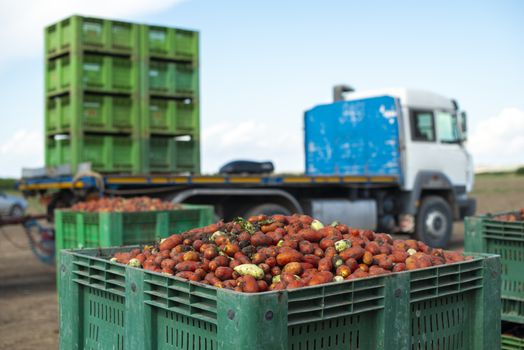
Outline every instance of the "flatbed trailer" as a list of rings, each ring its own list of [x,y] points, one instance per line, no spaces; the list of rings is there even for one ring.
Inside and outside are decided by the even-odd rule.
[[[163,175],[106,175],[102,176],[105,188],[113,190],[143,187],[152,187],[198,185],[210,186],[217,185],[231,185],[282,186],[321,185],[329,184],[344,185],[355,185],[398,184],[398,179],[394,176],[324,176],[288,175],[255,176],[251,175],[241,176],[213,175],[193,176]],[[23,192],[44,191],[66,189],[85,189],[97,187],[97,176],[89,176],[76,177],[70,176],[62,176],[54,178],[47,178],[21,179],[16,187]]]
[[[74,202],[87,199],[91,196],[125,196],[148,195],[179,203],[199,203],[214,204],[217,217],[228,219],[233,217],[249,215],[262,207],[262,212],[311,213],[311,200],[317,197],[327,197],[362,198],[355,192],[367,191],[371,193],[381,188],[399,188],[399,179],[394,176],[318,176],[296,175],[207,175],[203,176],[157,175],[102,175],[94,173],[86,176],[67,176],[21,179],[16,186],[27,196],[40,195],[47,199],[49,217],[55,208],[71,206]]]

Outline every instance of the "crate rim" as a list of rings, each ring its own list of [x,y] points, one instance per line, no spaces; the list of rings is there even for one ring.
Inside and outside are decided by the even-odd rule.
[[[196,209],[208,207],[212,207],[212,205],[200,204],[195,204],[177,203],[183,206],[181,207],[183,208],[175,209],[160,210],[134,211],[84,211],[72,210],[69,208],[65,208],[55,209],[55,212],[59,211],[63,213],[96,214],[108,213],[112,214],[114,213],[119,214],[123,214],[127,213],[131,214],[144,213],[159,213],[172,212],[187,209]],[[117,248],[115,247],[104,247],[103,249]]]
[[[162,29],[166,28],[171,29],[184,30],[196,33],[198,35],[200,35],[200,30],[192,29],[185,27],[178,27],[166,26],[144,23],[146,22],[135,22],[131,21],[105,17],[106,16],[101,16],[97,17],[88,15],[83,15],[76,13],[74,13],[66,17],[63,17],[50,24],[49,24],[44,27],[45,31],[58,24],[66,20],[76,17],[84,19],[90,19],[108,21],[126,24],[142,26],[162,28]]]
[[[489,212],[484,214],[471,216],[466,217],[467,219],[471,218],[484,219],[498,222],[507,223],[524,223],[524,220],[518,220],[510,222],[511,221],[497,220],[493,219],[497,216],[504,215],[517,214],[521,211],[517,210],[508,210],[510,211],[495,212],[493,213]]]
[[[109,264],[115,264],[118,266],[147,272],[148,274],[152,274],[197,286],[207,288],[215,291],[219,290],[226,293],[231,293],[234,295],[240,295],[248,297],[255,297],[258,295],[264,295],[290,293],[318,288],[326,286],[354,284],[356,282],[374,280],[383,280],[389,276],[404,276],[419,271],[429,271],[440,268],[443,266],[456,266],[475,261],[480,261],[487,258],[500,257],[496,254],[482,253],[468,253],[473,259],[465,261],[442,265],[433,266],[426,268],[407,271],[397,272],[385,275],[380,275],[336,282],[331,282],[313,286],[306,286],[301,288],[288,290],[289,289],[282,290],[253,293],[236,292],[236,291],[223,288],[218,288],[175,276],[147,270],[140,268],[132,267],[128,265],[119,263],[113,263],[106,259],[100,256],[83,254],[89,252],[96,252],[101,253],[102,250],[109,250],[115,252],[137,248],[142,248],[144,245],[132,245],[128,246],[105,247],[82,249],[65,249],[61,250],[61,254],[71,254],[75,256],[86,256],[94,260]],[[376,287],[384,287],[384,283]]]
[[[521,338],[515,335],[508,333],[503,333],[500,335],[504,338],[505,338],[518,341],[518,342],[522,342],[523,346],[524,344],[524,338]]]

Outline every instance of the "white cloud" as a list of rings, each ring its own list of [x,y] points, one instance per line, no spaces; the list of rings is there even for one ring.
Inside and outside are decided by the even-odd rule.
[[[21,173],[21,168],[26,167],[35,167],[44,166],[44,149],[43,144],[44,142],[42,133],[38,131],[21,129],[14,132],[11,137],[0,144],[0,158],[1,162],[0,173],[0,177],[20,177]]]
[[[497,115],[483,120],[477,124],[470,136],[468,146],[472,153],[475,164],[479,167],[505,167],[522,164],[524,163],[524,111],[517,108],[505,108]]]
[[[19,0],[15,1],[2,1],[0,8],[0,22],[2,26],[0,33],[0,42],[5,49],[0,56],[0,69],[5,68],[6,64],[20,58],[32,57],[43,53],[43,47],[44,27],[74,14],[115,18],[130,19],[139,16],[157,12],[179,3],[184,0],[135,0],[131,1],[119,0],[56,0],[45,1],[39,0]]]
[[[303,145],[301,131],[300,129],[291,131],[276,129],[267,123],[251,120],[238,123],[225,121],[217,123],[203,129],[202,134],[202,151],[203,171],[207,173],[214,173],[226,162],[237,159],[256,160],[260,161],[271,160],[275,165],[276,171],[281,172],[293,171],[298,172],[303,171],[304,167]]]

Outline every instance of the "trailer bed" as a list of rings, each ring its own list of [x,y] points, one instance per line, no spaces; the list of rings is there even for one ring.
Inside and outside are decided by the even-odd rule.
[[[188,176],[169,175],[102,175],[101,179],[105,188],[148,187],[177,186],[189,186],[193,185],[210,186],[223,185],[232,186],[240,186],[244,185],[253,186],[310,186],[330,184],[335,185],[351,185],[360,184],[364,185],[385,184],[393,185],[399,183],[399,177],[390,175],[378,176],[318,176],[296,175],[238,176],[218,175]],[[76,178],[72,176],[49,177],[22,179],[17,184],[18,189],[23,192],[68,189],[84,189],[97,187],[97,175]]]

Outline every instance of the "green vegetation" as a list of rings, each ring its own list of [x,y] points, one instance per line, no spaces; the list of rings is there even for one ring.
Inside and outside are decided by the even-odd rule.
[[[478,177],[491,176],[503,176],[520,175],[524,175],[524,166],[520,167],[515,170],[511,170],[493,171],[478,173],[474,175]]]
[[[478,177],[483,177],[500,176],[507,176],[515,174],[513,173],[515,172],[501,171],[490,171],[492,172],[488,172],[476,173],[475,176]]]
[[[4,178],[0,178],[0,189],[5,190],[13,190],[15,186],[16,180],[17,179]]]

